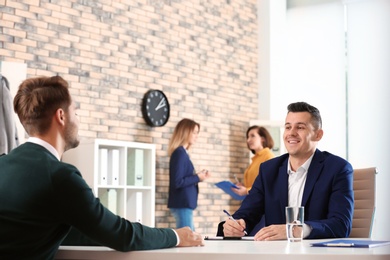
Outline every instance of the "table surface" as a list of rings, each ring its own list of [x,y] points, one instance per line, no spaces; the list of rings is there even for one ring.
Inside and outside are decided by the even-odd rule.
[[[106,247],[83,247],[61,246],[55,259],[108,259],[112,260],[131,259],[139,259],[148,260],[157,259],[161,260],[165,259],[174,260],[178,259],[193,260],[204,260],[208,259],[219,260],[240,260],[241,256],[243,260],[260,259],[266,259],[279,260],[294,259],[305,260],[311,259],[320,260],[324,259],[329,260],[345,260],[352,256],[354,260],[359,259],[390,259],[390,245],[382,246],[371,248],[355,248],[325,247],[313,247],[309,244],[324,241],[329,241],[330,239],[322,240],[304,240],[301,242],[290,243],[286,241],[254,241],[206,240],[204,246],[198,247],[178,247],[165,249],[127,252],[126,253],[115,251]]]

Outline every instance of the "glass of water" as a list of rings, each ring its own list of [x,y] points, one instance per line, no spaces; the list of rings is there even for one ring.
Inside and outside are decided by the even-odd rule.
[[[286,207],[286,226],[287,240],[290,242],[298,242],[302,241],[303,237],[304,212],[304,208],[303,206],[299,207],[295,207]]]

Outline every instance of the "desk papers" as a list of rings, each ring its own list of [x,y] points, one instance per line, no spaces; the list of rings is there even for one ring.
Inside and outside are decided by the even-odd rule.
[[[228,240],[232,241],[233,240],[250,241],[254,241],[254,236],[250,236],[236,237],[230,237],[214,236],[205,236],[204,239],[207,240]]]

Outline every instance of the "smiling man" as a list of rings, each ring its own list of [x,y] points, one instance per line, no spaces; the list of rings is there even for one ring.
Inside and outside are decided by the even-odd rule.
[[[286,239],[286,227],[285,206],[304,206],[305,210],[304,215],[305,221],[303,229],[304,239],[349,237],[352,226],[352,219],[354,202],[353,195],[353,169],[350,163],[345,160],[326,151],[321,151],[316,148],[323,135],[321,115],[318,109],[304,102],[297,102],[289,105],[285,123],[285,127],[283,139],[288,153],[263,163],[252,188],[239,209],[233,216],[238,221],[226,220],[224,227],[224,236],[244,236],[244,228],[257,240],[277,240]],[[259,221],[264,213],[264,221]]]

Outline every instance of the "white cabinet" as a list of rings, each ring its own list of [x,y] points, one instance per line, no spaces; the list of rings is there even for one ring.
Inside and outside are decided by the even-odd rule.
[[[101,200],[102,204],[116,214],[121,216],[133,222],[140,222],[145,225],[155,227],[155,145],[151,144],[100,139],[82,141],[79,146],[64,153],[62,161],[75,165],[80,171],[83,177],[93,190],[94,194]]]

